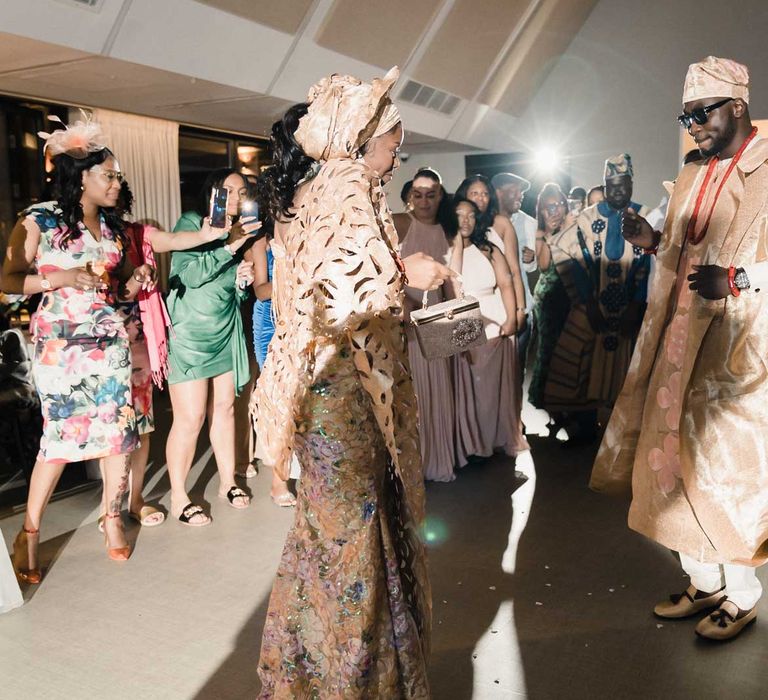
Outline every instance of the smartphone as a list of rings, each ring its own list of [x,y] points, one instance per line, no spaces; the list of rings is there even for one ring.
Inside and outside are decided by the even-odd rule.
[[[241,219],[252,219],[259,220],[259,207],[258,203],[254,200],[245,200],[241,206]]]
[[[225,228],[227,223],[227,217],[229,193],[226,188],[213,188],[211,195],[209,214],[211,228]]]
[[[576,215],[580,214],[582,210],[583,206],[581,200],[577,199],[568,199],[568,207],[569,213]]]

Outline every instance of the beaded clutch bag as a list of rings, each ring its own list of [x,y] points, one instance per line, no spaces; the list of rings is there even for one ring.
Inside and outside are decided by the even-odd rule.
[[[470,295],[428,306],[428,294],[424,292],[422,309],[414,311],[409,315],[422,353],[426,359],[446,357],[486,343],[486,337],[478,300]]]

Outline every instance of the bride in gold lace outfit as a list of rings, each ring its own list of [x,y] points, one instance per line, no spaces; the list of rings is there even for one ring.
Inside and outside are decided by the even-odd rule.
[[[294,106],[273,128],[275,163],[260,182],[263,204],[276,221],[274,241],[276,332],[251,403],[262,453],[282,477],[287,478],[291,453],[295,451],[302,468],[295,521],[287,539],[270,600],[259,663],[263,698],[429,698],[426,667],[429,639],[431,603],[424,551],[416,530],[424,514],[424,491],[417,431],[416,404],[405,349],[402,320],[403,281],[423,289],[436,288],[451,272],[421,253],[401,261],[397,253],[397,236],[381,185],[391,178],[403,134],[399,114],[388,96],[399,74],[396,69],[369,85],[349,76],[332,75],[311,88],[307,103]]]

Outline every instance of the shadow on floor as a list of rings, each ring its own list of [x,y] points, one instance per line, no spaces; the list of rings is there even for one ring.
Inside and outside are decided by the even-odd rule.
[[[194,700],[238,700],[242,698],[255,698],[261,687],[258,675],[258,660],[262,633],[266,619],[269,599],[267,597],[253,612],[246,624],[241,627],[230,653],[194,696]]]
[[[514,598],[513,577],[502,570],[501,562],[507,546],[512,519],[511,494],[525,483],[508,457],[496,456],[486,461],[469,465],[457,472],[457,480],[450,484],[429,483],[427,492],[428,514],[425,533],[429,546],[429,562],[433,593],[433,646],[430,661],[430,682],[434,698],[458,700],[473,697],[473,687],[489,683],[492,691],[497,678],[474,679],[475,662],[484,652],[477,645],[486,634],[504,634],[493,626],[501,607]],[[499,658],[492,663],[500,666],[514,664],[515,659]],[[499,681],[499,697],[505,697]]]

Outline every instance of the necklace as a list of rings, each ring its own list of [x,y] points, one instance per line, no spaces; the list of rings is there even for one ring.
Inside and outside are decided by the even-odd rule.
[[[754,138],[757,132],[757,127],[754,127],[749,135],[742,144],[726,170],[714,197],[702,230],[697,235],[695,229],[706,192],[720,161],[719,156],[715,156],[710,162],[703,182],[698,193],[693,213],[688,223],[686,235],[689,241],[694,244],[698,244],[703,239],[707,232],[716,205],[724,186],[749,144]]]

